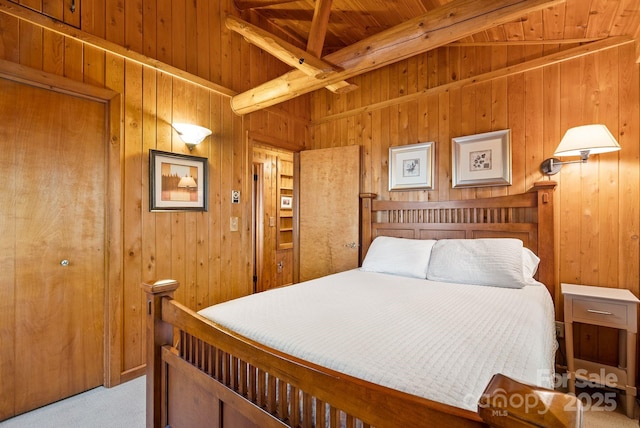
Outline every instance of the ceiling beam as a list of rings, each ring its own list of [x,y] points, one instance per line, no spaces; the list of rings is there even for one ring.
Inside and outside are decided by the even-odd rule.
[[[488,1],[466,0],[453,0],[453,1],[417,17],[326,56],[323,61],[344,69],[322,80],[315,79],[297,69],[257,87],[232,97],[231,102],[232,109],[238,114],[247,114],[319,89],[329,84],[345,80],[444,45],[495,26],[513,21],[528,13],[561,4],[565,0],[496,0]]]
[[[322,80],[333,74],[336,74],[339,70],[333,66],[319,59],[302,49],[297,47],[262,29],[238,18],[233,16],[228,16],[225,22],[226,26],[231,30],[241,35],[249,42],[268,52],[275,57],[287,64],[299,70],[307,76],[315,79]],[[323,85],[333,92],[345,93],[358,87],[343,81],[338,81]]]
[[[296,68],[308,76],[320,79],[337,72],[336,68],[308,53],[304,50],[252,24],[230,15],[226,17],[225,25],[231,30],[241,35],[250,43],[266,51],[283,62],[291,66]]]
[[[244,10],[256,8],[265,7],[293,2],[298,0],[234,0],[234,4],[238,10]]]
[[[314,13],[309,34],[307,45],[307,52],[317,57],[321,57],[329,21],[332,3],[332,0],[316,0],[315,4]]]

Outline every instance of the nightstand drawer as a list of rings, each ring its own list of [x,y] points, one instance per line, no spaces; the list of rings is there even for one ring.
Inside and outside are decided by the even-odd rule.
[[[573,319],[577,321],[592,322],[612,327],[625,328],[627,325],[627,311],[628,305],[615,303],[574,298],[572,307]]]

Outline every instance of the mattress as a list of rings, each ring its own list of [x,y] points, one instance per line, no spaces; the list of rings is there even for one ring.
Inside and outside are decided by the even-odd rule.
[[[552,298],[544,285],[529,285],[519,289],[436,282],[354,269],[303,283],[252,295],[212,306],[198,312],[205,317],[244,336],[299,358],[372,382],[461,408],[476,411],[477,402],[493,374],[501,373],[523,382],[551,388],[556,347]]]

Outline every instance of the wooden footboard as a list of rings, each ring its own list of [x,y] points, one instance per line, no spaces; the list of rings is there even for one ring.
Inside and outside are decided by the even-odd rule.
[[[172,296],[179,283],[175,281],[160,281],[142,285],[148,296],[147,427],[197,427],[201,426],[240,427],[354,427],[359,420],[364,427],[433,426],[462,427],[485,426],[478,414],[377,385],[293,358],[237,335],[215,324],[175,301]]]

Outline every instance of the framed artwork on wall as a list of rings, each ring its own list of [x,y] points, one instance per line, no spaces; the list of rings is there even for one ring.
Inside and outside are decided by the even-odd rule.
[[[512,185],[511,160],[511,150],[510,129],[467,136],[452,138],[452,188]]]
[[[389,147],[389,191],[417,190],[428,190],[434,188],[434,142],[422,143],[393,147]]]
[[[150,177],[149,187],[150,195],[150,211],[158,212],[169,211],[207,211],[208,205],[208,159],[200,157],[154,150],[150,150],[150,163],[149,167]]]
[[[281,201],[280,208],[283,209],[292,209],[293,198],[292,196],[288,196],[282,195],[281,197]]]

